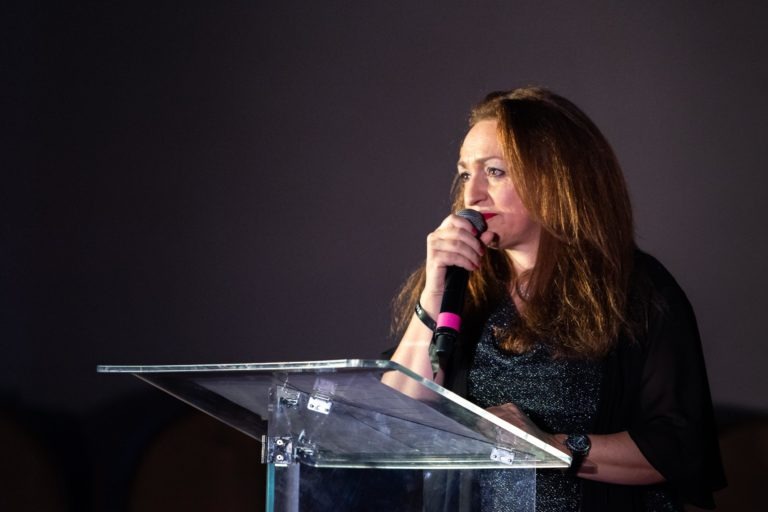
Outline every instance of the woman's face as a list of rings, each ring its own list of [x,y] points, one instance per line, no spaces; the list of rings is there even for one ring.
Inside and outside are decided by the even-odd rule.
[[[468,132],[461,147],[458,168],[460,180],[463,184],[463,195],[465,207],[477,210],[485,215],[489,231],[495,236],[492,245],[509,252],[527,256],[531,263],[535,262],[541,228],[537,222],[533,221],[522,203],[508,172],[509,166],[503,156],[502,148],[497,135],[497,122],[493,120],[484,120],[476,123]],[[509,254],[516,260],[515,254]]]

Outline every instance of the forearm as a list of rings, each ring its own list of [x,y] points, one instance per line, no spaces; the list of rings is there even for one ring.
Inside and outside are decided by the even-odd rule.
[[[438,383],[442,383],[442,371],[433,376],[432,366],[429,354],[429,347],[434,333],[414,314],[391,360],[408,368],[428,380],[434,380]],[[401,375],[392,373],[384,376],[385,383],[400,390],[406,394],[413,395],[413,390],[421,387],[411,379]],[[439,300],[423,293],[421,303],[427,313],[434,318],[439,308]]]
[[[592,447],[587,457],[578,472],[578,476],[585,479],[617,484],[632,485],[649,485],[663,482],[665,478],[649,463],[627,432],[623,431],[618,433],[605,435],[589,435]],[[565,434],[554,434],[556,446],[564,449]]]

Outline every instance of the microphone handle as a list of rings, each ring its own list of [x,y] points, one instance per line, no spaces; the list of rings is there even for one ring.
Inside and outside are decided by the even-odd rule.
[[[433,342],[430,348],[430,355],[434,370],[435,362],[433,356],[437,357],[439,366],[444,368],[453,351],[453,347],[459,333],[461,325],[461,316],[464,304],[466,290],[469,278],[469,272],[461,267],[451,266],[446,269],[445,286],[435,332],[433,336]],[[455,214],[470,222],[475,229],[478,237],[488,228],[483,216],[480,212],[470,209],[463,209]]]
[[[454,343],[460,331],[461,317],[469,275],[468,271],[460,267],[451,266],[446,271],[445,288],[437,321],[437,325],[434,335],[434,350],[439,359],[443,359],[452,352]]]

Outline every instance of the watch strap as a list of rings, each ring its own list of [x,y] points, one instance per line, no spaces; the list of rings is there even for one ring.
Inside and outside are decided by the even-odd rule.
[[[571,453],[571,464],[567,472],[570,474],[574,475],[578,472],[591,449],[591,442],[588,436],[584,434],[571,434],[566,439],[564,443]]]

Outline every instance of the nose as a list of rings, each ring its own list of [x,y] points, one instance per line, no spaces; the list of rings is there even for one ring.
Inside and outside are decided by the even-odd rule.
[[[463,192],[464,196],[464,202],[466,206],[472,206],[482,204],[488,197],[488,184],[484,173],[477,172],[472,174],[464,184],[464,188]]]

